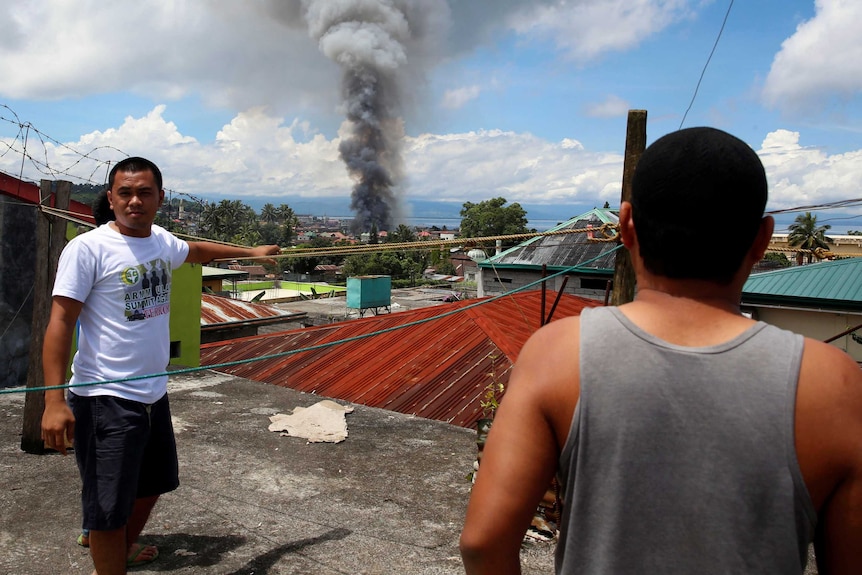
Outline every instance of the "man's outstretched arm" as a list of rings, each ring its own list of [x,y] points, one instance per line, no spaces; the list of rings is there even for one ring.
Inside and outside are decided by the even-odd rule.
[[[267,245],[250,248],[228,245],[211,242],[188,242],[189,248],[189,253],[186,258],[186,262],[191,263],[207,263],[215,259],[236,258],[243,258],[262,257],[280,254],[280,247],[276,245]],[[267,263],[274,263],[274,260],[267,259]]]

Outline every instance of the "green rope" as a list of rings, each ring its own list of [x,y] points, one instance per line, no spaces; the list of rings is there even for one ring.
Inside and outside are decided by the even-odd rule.
[[[93,386],[167,376],[188,374],[208,370],[214,370],[231,367],[264,360],[277,359],[308,351],[313,351],[388,333],[440,319],[478,307],[533,287],[558,276],[578,271],[588,264],[612,254],[621,248],[621,244],[612,249],[576,266],[570,267],[510,291],[433,317],[415,321],[369,333],[355,336],[345,339],[253,358],[197,367],[179,369],[152,374],[94,382],[26,388],[20,388],[0,389],[0,395],[16,393],[25,393]]]

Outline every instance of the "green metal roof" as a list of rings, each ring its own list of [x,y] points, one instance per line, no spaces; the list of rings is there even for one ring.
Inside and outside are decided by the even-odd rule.
[[[862,310],[862,257],[812,264],[755,274],[751,275],[744,286],[742,301],[748,304],[767,304],[800,306],[826,309],[854,311]]]

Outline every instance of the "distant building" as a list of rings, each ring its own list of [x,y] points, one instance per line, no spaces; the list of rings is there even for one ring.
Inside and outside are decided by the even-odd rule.
[[[748,312],[754,318],[822,341],[831,340],[831,344],[845,351],[858,362],[862,362],[862,284],[859,280],[862,275],[862,257],[794,267],[751,275],[744,286],[742,297],[743,311]]]
[[[479,262],[478,296],[503,294],[541,280],[543,265],[548,276],[564,271],[567,273],[555,277],[547,282],[548,289],[603,301],[611,291],[614,272],[616,242],[606,242],[601,227],[606,224],[613,225],[618,224],[618,209],[596,208],[569,220],[553,228],[549,232],[576,230],[580,232],[555,235],[537,236],[501,253]],[[536,284],[532,289],[541,289],[542,285]]]
[[[449,259],[453,266],[455,271],[455,275],[463,277],[466,282],[477,282],[479,273],[478,263],[472,259],[469,254],[459,250],[450,253]]]

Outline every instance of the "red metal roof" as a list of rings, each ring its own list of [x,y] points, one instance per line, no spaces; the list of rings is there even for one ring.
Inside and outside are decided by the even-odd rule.
[[[201,297],[201,325],[204,329],[219,326],[234,325],[242,323],[249,323],[261,324],[278,322],[293,318],[300,318],[306,316],[306,312],[294,312],[282,309],[269,305],[249,302],[203,293]]]
[[[482,300],[471,300],[303,329],[201,345],[201,359],[205,366],[282,354],[287,354],[217,370],[243,377],[333,398],[470,427],[483,416],[480,404],[493,372],[497,380],[505,383],[522,346],[540,324],[541,291],[531,290],[475,305]],[[583,308],[601,305],[598,301],[563,294],[555,310],[553,320],[580,314]],[[547,292],[547,311],[552,307],[557,293]],[[438,317],[456,309],[459,313]]]
[[[33,183],[20,180],[8,174],[0,172],[0,194],[16,198],[27,203],[36,204],[40,204],[40,190],[39,186]],[[75,200],[70,200],[69,211],[75,213],[81,219],[91,223],[95,224],[92,213],[92,207]],[[55,198],[52,195],[48,202],[49,206],[53,207]]]

